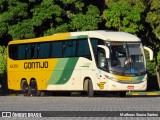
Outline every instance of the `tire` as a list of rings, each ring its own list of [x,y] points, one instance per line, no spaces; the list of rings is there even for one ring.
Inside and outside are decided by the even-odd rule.
[[[126,96],[126,92],[120,92],[119,95],[119,97],[125,97]]]
[[[88,97],[93,97],[94,96],[93,85],[91,80],[88,80],[88,86],[87,91]]]
[[[26,80],[22,80],[21,82],[21,86],[22,94],[25,96],[30,96],[30,90],[28,84]]]
[[[37,86],[37,84],[35,80],[31,80],[30,84],[31,94],[33,96],[40,96],[42,94],[40,93],[42,92],[38,91]]]

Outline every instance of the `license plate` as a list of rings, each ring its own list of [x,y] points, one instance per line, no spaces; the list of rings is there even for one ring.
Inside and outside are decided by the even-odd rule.
[[[127,86],[128,89],[134,89],[134,86]]]

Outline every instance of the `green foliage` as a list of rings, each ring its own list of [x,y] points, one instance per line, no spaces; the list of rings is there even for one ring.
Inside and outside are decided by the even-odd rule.
[[[4,0],[6,1],[1,1],[0,18],[0,37],[1,37],[6,34],[9,34],[9,31],[11,35],[14,39],[16,35],[16,38],[22,38],[20,33],[17,33],[17,35],[13,34],[17,32],[17,30],[18,29],[22,29],[22,27],[18,28],[19,26],[18,24],[24,19],[26,19],[28,15],[27,8],[28,8],[28,4],[24,2],[20,2],[19,0]],[[14,30],[12,26],[16,26],[17,29],[14,32]],[[30,30],[29,28],[28,31]],[[24,32],[23,34],[25,34]]]
[[[54,0],[31,0],[27,1],[15,0],[5,0],[0,2],[0,38],[5,36],[6,35],[11,35],[13,40],[18,39],[22,39],[29,38],[38,37],[46,35],[50,35],[59,32],[76,31],[85,30],[89,30],[98,29],[98,24],[100,21],[100,14],[99,10],[96,6],[90,5],[85,5],[85,2],[82,0],[58,0],[60,1]]]
[[[54,15],[55,17],[55,18],[60,16],[62,13],[62,9],[59,7],[61,6],[55,5],[54,0],[43,0],[43,2],[40,2],[42,3],[34,7],[31,11],[33,13],[32,22],[33,25],[38,26],[42,25],[44,21],[45,22],[47,20],[49,20],[53,18]]]
[[[150,5],[150,9],[148,13],[147,12],[146,22],[148,22],[152,28],[152,31],[159,40],[160,40],[160,0],[152,0]]]
[[[150,76],[151,77],[156,77],[156,68],[155,70],[156,66],[156,63],[153,61],[147,60],[147,69],[148,73]]]
[[[4,74],[5,72],[6,74],[6,51],[7,51],[5,47],[4,46],[0,46],[0,76]]]
[[[160,67],[160,52],[158,52],[157,59],[159,69]]]
[[[54,33],[67,32],[68,32],[69,27],[68,29],[69,25],[68,24],[64,24],[57,27],[58,28],[53,28],[49,29],[46,31],[44,33],[45,36],[54,34]]]
[[[135,4],[135,6],[131,1],[129,2],[125,0],[119,0],[116,2],[108,2],[107,7],[108,5],[108,9],[105,10],[103,15],[106,20],[106,27],[111,28],[111,27],[119,31],[123,31],[131,33],[133,33],[133,34],[143,29],[143,27],[141,21],[141,15],[144,10],[144,7],[140,7]]]
[[[13,39],[16,40],[14,39],[19,39],[24,38],[22,39],[27,38],[31,38],[36,37],[34,35],[34,31],[32,23],[31,25],[31,20],[29,19],[25,20],[23,20],[23,21],[11,26],[9,26],[9,31],[8,31],[12,36]]]
[[[71,24],[71,29],[75,31],[76,30],[80,31],[93,30],[98,28],[98,23],[100,22],[100,18],[99,16],[100,12],[99,12],[98,8],[92,5],[88,6],[88,12],[87,10],[86,14],[80,13],[72,16],[71,19],[72,19]]]

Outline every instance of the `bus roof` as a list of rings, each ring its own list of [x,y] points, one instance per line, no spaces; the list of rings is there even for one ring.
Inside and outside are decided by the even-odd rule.
[[[53,41],[72,39],[79,38],[83,38],[84,36],[92,38],[97,38],[107,41],[124,42],[139,42],[140,40],[139,38],[131,34],[125,32],[113,31],[96,30],[94,31],[90,31],[74,32],[62,33],[54,34],[50,36],[48,36],[36,38],[22,40],[18,40],[12,41],[8,44],[16,44],[25,43],[40,42],[49,41]]]
[[[95,30],[97,31],[93,31],[77,32],[71,32],[72,36],[85,35],[87,35],[91,38],[98,38],[106,41],[110,41],[125,42],[139,42],[140,40],[139,38],[129,33],[116,31],[109,31],[99,30]]]

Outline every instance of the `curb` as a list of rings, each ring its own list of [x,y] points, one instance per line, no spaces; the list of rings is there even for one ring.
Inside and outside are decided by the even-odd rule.
[[[160,96],[160,91],[152,91],[148,92],[127,92],[127,95],[138,96]]]

